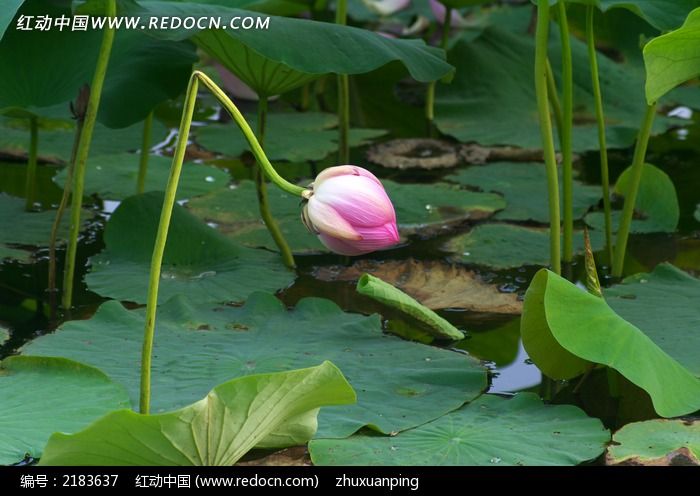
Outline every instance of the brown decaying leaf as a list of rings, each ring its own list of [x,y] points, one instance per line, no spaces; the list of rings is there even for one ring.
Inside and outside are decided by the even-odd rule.
[[[399,288],[430,309],[459,308],[477,312],[517,315],[521,313],[522,305],[516,294],[499,292],[495,286],[483,282],[478,274],[465,268],[436,261],[418,261],[414,260],[381,262],[368,260],[362,260],[348,267],[339,266],[319,267],[313,272],[316,278],[326,281],[356,281],[363,273],[367,272]]]
[[[606,465],[617,466],[700,466],[700,461],[687,447],[682,447],[662,457],[653,459],[630,458],[616,464],[610,456],[606,456]]]
[[[298,446],[281,450],[264,457],[237,463],[236,465],[243,466],[310,466],[312,465],[310,457],[306,446]]]

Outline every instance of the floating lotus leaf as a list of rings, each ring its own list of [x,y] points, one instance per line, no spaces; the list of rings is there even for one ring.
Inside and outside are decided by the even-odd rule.
[[[606,462],[610,464],[641,465],[649,466],[660,465],[700,465],[700,422],[696,420],[657,420],[642,421],[625,425],[612,436],[614,444],[609,447]]]
[[[357,404],[323,409],[319,417],[319,435],[330,437],[346,437],[365,425],[385,433],[408,429],[437,418],[478,396],[486,386],[486,371],[474,358],[451,351],[406,341],[383,333],[379,317],[345,313],[329,300],[310,298],[301,300],[291,312],[276,298],[268,294],[256,293],[241,307],[215,307],[194,303],[188,295],[175,298],[159,307],[153,356],[152,413],[158,413],[182,407],[195,401],[222,381],[245,375],[281,371],[314,365],[328,359],[339,367],[357,393]],[[38,338],[27,345],[23,352],[40,355],[65,356],[98,366],[116,381],[126,386],[135,405],[138,401],[140,360],[144,323],[144,310],[127,311],[117,301],[104,303],[92,319],[67,322],[55,333]]]

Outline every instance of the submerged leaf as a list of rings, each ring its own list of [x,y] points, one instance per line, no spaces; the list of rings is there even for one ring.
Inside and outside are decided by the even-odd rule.
[[[534,393],[519,393],[512,400],[490,395],[484,395],[459,409],[431,422],[391,437],[359,433],[347,439],[318,439],[311,442],[309,447],[314,465],[414,466],[419,465],[521,466],[526,465],[574,465],[594,458],[602,452],[610,436],[599,420],[587,417],[578,407],[566,405],[545,405]]]
[[[184,406],[197,400],[222,381],[245,375],[281,371],[314,365],[329,359],[342,370],[357,393],[357,404],[323,409],[319,417],[319,435],[330,437],[346,437],[366,425],[385,433],[404,430],[437,418],[478,396],[486,387],[486,371],[477,360],[460,353],[407,341],[384,334],[379,317],[345,313],[329,300],[308,298],[300,301],[290,312],[272,294],[256,293],[241,307],[202,305],[188,296],[174,298],[159,308],[153,356],[152,412],[157,413]],[[127,311],[117,301],[103,303],[92,319],[66,322],[55,333],[37,338],[25,347],[24,353],[71,357],[96,366],[127,387],[134,404],[139,403],[139,371],[144,323],[144,310]]]
[[[319,407],[353,403],[356,395],[336,366],[327,361],[319,366],[307,369],[238,378],[217,386],[203,399],[180,410],[160,415],[142,415],[126,409],[110,413],[80,432],[72,435],[57,433],[50,438],[41,461],[41,465],[137,465],[160,466],[167,465],[230,466],[286,422],[307,412],[311,412],[314,422]],[[305,442],[314,434],[312,430]]]

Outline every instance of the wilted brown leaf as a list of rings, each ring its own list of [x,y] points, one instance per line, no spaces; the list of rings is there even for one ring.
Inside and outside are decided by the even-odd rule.
[[[506,314],[521,314],[522,304],[515,293],[502,293],[493,285],[483,282],[478,274],[459,266],[450,265],[439,261],[419,261],[413,260],[380,262],[368,260],[362,260],[348,267],[339,266],[321,267],[314,270],[314,276],[325,281],[355,281],[366,272],[378,277],[402,290],[430,309],[460,308],[478,312]]]

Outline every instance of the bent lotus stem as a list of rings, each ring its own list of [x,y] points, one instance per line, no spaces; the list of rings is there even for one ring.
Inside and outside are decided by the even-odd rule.
[[[594,25],[594,6],[587,7],[586,35],[588,55],[593,88],[600,154],[600,166],[605,224],[606,251],[608,259],[608,264],[612,264],[613,258],[612,225],[609,178],[608,155],[607,151],[605,118],[603,108],[601,87],[599,77],[597,55],[595,44]]]
[[[284,264],[289,268],[294,268],[296,264],[291,250],[271,212],[267,192],[267,186],[264,173],[261,171],[260,167],[256,167],[254,173],[259,209],[262,218],[268,230],[279,250]],[[261,96],[258,102],[258,133],[257,137],[261,147],[264,147],[265,133],[267,116],[268,102],[267,97]]]
[[[190,78],[187,91],[170,173],[166,189],[151,262],[141,365],[140,404],[140,412],[146,414],[150,412],[150,395],[152,351],[154,338],[159,286],[163,257],[178,185],[186,150],[199,84],[204,85],[217,99],[228,112],[245,137],[260,167],[275,185],[290,194],[301,197],[306,190],[287,181],[278,174],[269,161],[254,133],[239,110],[226,94],[210,78],[200,71],[195,71]]]
[[[573,170],[572,139],[573,117],[573,67],[566,4],[563,0],[559,0],[558,5],[562,58],[562,99],[563,103],[562,114],[562,124],[560,129],[563,176],[563,261],[569,263],[573,261]]]
[[[612,273],[613,277],[621,277],[623,272],[626,249],[635,207],[636,199],[640,183],[650,135],[656,111],[656,103],[647,106],[647,107],[638,136],[631,167],[632,171],[631,176],[632,177],[627,195],[625,197],[624,205],[616,240]]]
[[[90,93],[83,127],[80,137],[73,174],[73,178],[69,240],[66,254],[62,303],[63,309],[69,309],[72,305],[73,287],[77,249],[77,244],[81,221],[81,214],[86,164],[105,77],[115,34],[115,29],[106,26],[99,52],[95,72],[90,87]],[[106,15],[113,18],[116,14],[116,0],[109,0],[107,4]]]
[[[337,74],[337,81],[338,105],[338,127],[339,131],[338,154],[338,162],[346,165],[349,161],[349,139],[350,115],[349,76],[346,74]],[[346,25],[347,21],[347,0],[338,0],[336,7],[336,16],[335,23],[341,25]]]
[[[25,186],[26,210],[29,211],[33,209],[35,197],[36,189],[37,155],[38,157],[38,119],[35,115],[30,118],[30,142]]]
[[[547,174],[550,226],[550,264],[554,273],[561,274],[560,237],[560,214],[558,176],[552,126],[548,100],[547,79],[547,54],[549,19],[549,0],[538,0],[538,11],[536,31],[536,45],[534,78],[543,150]]]
[[[432,138],[433,128],[435,94],[437,81],[433,81],[428,84],[425,105],[425,113],[428,129],[428,136]],[[452,7],[446,6],[440,47],[446,52],[449,39],[452,16]]]
[[[137,194],[143,193],[145,189],[145,184],[149,157],[150,153],[152,129],[153,117],[153,111],[151,111],[145,119],[144,124],[142,140],[142,144],[140,152],[139,168],[137,182],[137,186],[136,190]]]

